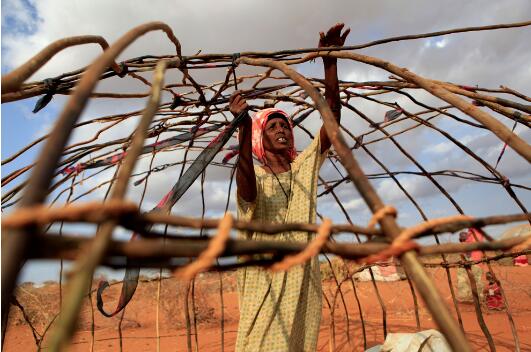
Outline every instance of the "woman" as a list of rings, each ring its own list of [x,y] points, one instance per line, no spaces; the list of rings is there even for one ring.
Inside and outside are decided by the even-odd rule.
[[[504,305],[503,298],[501,293],[501,289],[491,272],[486,272],[487,285],[483,291],[485,298],[486,303],[488,310],[504,310]]]
[[[294,222],[315,223],[317,180],[320,167],[331,144],[323,126],[310,145],[298,156],[294,148],[293,129],[290,118],[283,110],[272,108],[259,111],[252,119],[248,118],[243,122],[239,132],[239,158],[236,177],[237,185],[238,215],[241,220],[256,220],[273,223]],[[272,273],[266,269],[255,267],[248,267],[238,270],[238,280],[240,315],[236,351],[316,351],[321,313],[321,283],[318,259],[314,257],[310,262],[296,266],[286,272]],[[325,74],[325,97],[339,123],[340,116],[339,88],[337,74],[337,58],[323,58]],[[242,238],[308,242],[312,236],[304,232],[290,232],[270,236],[258,233],[241,232]],[[343,24],[336,24],[326,34],[320,33],[319,47],[342,46],[350,30],[348,28],[342,35]],[[230,98],[230,111],[236,116],[248,107],[238,91]],[[253,165],[252,153],[260,161],[260,166]]]

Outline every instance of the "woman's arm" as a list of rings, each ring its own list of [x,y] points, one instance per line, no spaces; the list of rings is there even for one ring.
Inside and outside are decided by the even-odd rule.
[[[239,131],[239,155],[236,172],[237,192],[242,199],[248,202],[254,202],[257,194],[256,185],[256,181],[252,157],[252,124],[251,119],[247,113],[247,117],[240,126]],[[248,108],[247,104],[244,98],[241,96],[238,90],[231,95],[229,102],[229,109],[234,116],[235,117]]]
[[[323,57],[324,70],[325,76],[325,98],[333,113],[338,123],[340,122],[340,115],[341,105],[339,95],[339,85],[337,71],[337,58]],[[322,31],[320,34],[319,47],[342,46],[344,43],[346,38],[350,31],[348,28],[342,35],[340,34],[345,24],[338,23],[327,31],[326,36]],[[323,125],[320,131],[321,153],[323,153],[330,148],[331,144],[325,129]]]

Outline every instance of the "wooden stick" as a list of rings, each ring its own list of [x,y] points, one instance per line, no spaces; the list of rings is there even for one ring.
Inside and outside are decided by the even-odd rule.
[[[74,331],[76,320],[80,310],[82,297],[89,287],[94,271],[103,258],[111,240],[113,229],[118,224],[114,218],[103,223],[88,247],[86,256],[80,256],[76,262],[73,269],[74,274],[67,284],[67,294],[65,298],[60,316],[50,342],[50,349],[55,352],[65,348]],[[130,176],[143,146],[144,141],[147,135],[147,129],[157,111],[160,98],[160,94],[167,62],[161,61],[158,65],[155,74],[151,97],[133,137],[133,140],[125,159],[118,173],[117,181],[111,191],[111,200],[120,200],[124,197]]]
[[[200,254],[196,260],[174,273],[175,277],[189,281],[199,273],[207,270],[213,263],[216,258],[225,250],[226,244],[229,238],[230,232],[232,229],[233,219],[231,214],[228,211],[220,222],[218,227],[217,234],[210,240],[207,248]]]
[[[85,36],[77,36],[60,39],[50,44],[26,62],[14,70],[2,76],[1,83],[2,88],[1,91],[2,94],[14,92],[18,90],[24,81],[30,77],[34,73],[59,52],[68,47],[92,43],[96,43],[100,45],[103,50],[106,50],[109,46],[106,40],[100,36],[87,35]],[[113,60],[111,67],[116,74],[120,74],[122,70]]]

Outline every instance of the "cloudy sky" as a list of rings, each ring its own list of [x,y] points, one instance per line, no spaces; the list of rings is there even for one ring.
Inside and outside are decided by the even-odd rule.
[[[269,51],[313,47],[317,44],[319,31],[324,31],[337,22],[343,22],[352,29],[346,44],[353,45],[393,36],[422,33],[455,28],[527,21],[531,14],[531,2],[525,0],[496,2],[474,1],[313,1],[162,1],[63,0],[3,0],[2,5],[2,73],[8,72],[57,39],[77,35],[101,35],[111,44],[131,28],[150,21],[162,21],[170,26],[181,43],[184,55],[191,55],[200,50],[204,53],[229,53],[252,50]],[[531,66],[530,27],[459,34],[376,46],[358,52],[387,60],[425,77],[467,85],[494,88],[505,85],[530,96]],[[37,114],[30,113],[38,97],[2,105],[2,160],[48,131],[65,103],[66,97],[56,96],[51,104]],[[432,130],[419,128],[396,137],[397,142],[429,171],[460,170],[491,176],[481,165],[465,154],[444,136]],[[436,177],[468,215],[481,216],[519,212],[519,208],[499,185],[469,182],[449,177]],[[430,120],[493,165],[503,144],[488,131],[467,126],[445,117]],[[399,175],[400,182],[417,200],[429,218],[456,214],[456,209],[427,178],[413,175]],[[55,57],[29,80],[40,80],[89,65],[102,51],[96,44],[67,49]],[[380,179],[372,181],[386,203],[394,204],[399,210],[399,221],[403,226],[419,222],[421,216],[391,179]],[[224,208],[228,186],[228,170],[213,167],[207,170],[206,198],[207,216],[219,216]],[[174,54],[174,48],[162,32],[152,32],[142,37],[121,54],[120,60],[147,54]],[[86,119],[140,109],[145,103],[145,99],[118,100],[99,99],[91,101],[80,119]],[[420,171],[417,167],[389,141],[368,145],[369,150],[392,171]],[[151,175],[143,208],[151,209],[176,181],[180,167]],[[339,61],[339,79],[351,81],[388,80],[389,73],[360,63]],[[355,223],[365,224],[371,215],[351,184],[343,184],[335,190]],[[497,169],[513,182],[529,186],[529,168],[524,160],[509,149]],[[145,92],[146,88],[136,80],[116,78],[98,85],[97,92]],[[197,215],[201,213],[199,184],[195,184],[175,209],[175,213]],[[319,200],[319,212],[337,222],[347,221],[332,197],[326,195]],[[359,100],[350,100],[355,106],[376,122],[381,122],[386,109],[377,104]],[[343,111],[343,123],[355,136],[369,130],[368,125],[350,112]],[[102,141],[123,137],[132,132],[137,119],[132,119],[102,135]],[[19,160],[2,167],[3,176],[33,161],[39,151],[37,147],[24,154]],[[360,148],[354,153],[367,173],[379,173],[383,170]],[[305,76],[322,78],[322,63],[317,61],[297,66],[297,70]],[[194,74],[196,79],[205,84],[223,79],[225,70]],[[154,165],[176,162],[182,159],[182,151],[158,154]],[[52,268],[45,276],[30,265],[23,279],[32,280],[55,279]],[[110,170],[76,188],[76,196],[111,176]],[[436,106],[447,105],[426,93],[410,91],[419,101]],[[341,177],[328,160],[320,173],[326,180],[336,180]],[[91,137],[101,126],[77,130],[70,143]],[[387,98],[414,112],[423,111],[403,97],[396,95]],[[318,115],[312,114],[304,126],[315,134],[321,123]],[[516,194],[528,208],[531,204],[530,192],[515,188]],[[298,131],[296,144],[300,150],[310,141],[305,134]],[[531,133],[521,125],[515,131],[527,141],[531,141]],[[139,201],[142,187],[131,187],[128,197]],[[413,124],[406,120],[388,130],[395,132]],[[166,75],[166,83],[173,83],[180,78],[173,71]],[[146,158],[140,161],[137,171],[145,170],[150,160]],[[511,128],[512,122],[502,116],[494,116]],[[505,227],[490,227],[490,231],[496,235]],[[101,198],[105,191],[103,187],[91,197]],[[239,67],[239,73],[251,72],[249,68]],[[451,111],[461,118],[469,119],[456,111]],[[375,133],[371,138],[382,137]]]

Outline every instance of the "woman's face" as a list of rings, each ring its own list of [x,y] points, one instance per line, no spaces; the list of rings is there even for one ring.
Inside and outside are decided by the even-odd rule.
[[[287,121],[280,117],[273,117],[267,121],[265,128],[263,132],[263,145],[265,150],[274,153],[282,153],[288,151],[291,146],[291,139],[292,133],[289,125]]]

